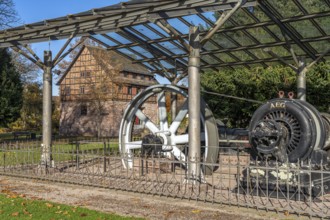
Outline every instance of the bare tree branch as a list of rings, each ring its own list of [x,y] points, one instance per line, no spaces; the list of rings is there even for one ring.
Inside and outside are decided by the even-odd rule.
[[[0,29],[5,29],[11,27],[11,25],[12,25],[20,21],[20,20],[17,13],[15,9],[15,6],[12,0],[0,0]]]

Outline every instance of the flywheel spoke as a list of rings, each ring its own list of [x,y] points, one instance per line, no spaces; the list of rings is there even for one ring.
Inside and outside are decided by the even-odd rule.
[[[173,121],[171,125],[169,130],[170,130],[171,133],[175,134],[177,131],[184,118],[185,118],[188,112],[188,99],[187,99],[178,113],[176,117]]]
[[[174,137],[174,140],[175,144],[184,144],[188,143],[189,139],[189,135],[188,134],[184,134],[182,135],[178,135]]]
[[[175,144],[185,144],[189,142],[189,134],[183,134],[181,135],[176,135],[173,139]],[[201,134],[201,141],[205,141],[205,134],[203,131]]]
[[[180,161],[182,162],[186,162],[186,157],[185,153],[181,151],[178,147],[174,146],[172,151],[171,151],[175,158]]]
[[[142,141],[133,141],[135,142],[131,142],[125,143],[125,147],[129,150],[138,149],[140,149],[142,144]]]
[[[155,133],[159,132],[159,130],[155,124],[139,109],[138,109],[135,115],[142,121],[144,122],[146,127],[153,133]]]
[[[159,116],[160,130],[163,131],[167,131],[168,129],[168,122],[166,106],[166,97],[164,92],[160,92],[162,93],[159,93],[157,99],[158,97],[157,103],[158,101],[158,112]]]

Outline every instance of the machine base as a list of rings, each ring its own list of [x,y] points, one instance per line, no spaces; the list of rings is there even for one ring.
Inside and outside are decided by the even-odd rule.
[[[243,169],[243,175],[239,178],[240,186],[236,188],[236,192],[248,195],[254,195],[275,198],[280,198],[301,201],[305,201],[311,198],[314,199],[325,195],[326,194],[330,193],[330,170],[314,169],[306,167],[299,167],[295,164],[285,164],[275,163],[266,165],[259,162],[257,167],[255,163],[249,165],[250,167]]]

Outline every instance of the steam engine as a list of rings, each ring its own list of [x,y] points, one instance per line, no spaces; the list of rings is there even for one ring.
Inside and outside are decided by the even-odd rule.
[[[330,117],[326,114],[320,114],[313,106],[306,102],[300,100],[286,99],[274,99],[260,107],[254,114],[251,120],[249,129],[250,135],[250,141],[253,150],[253,154],[261,159],[274,159],[280,162],[288,162],[292,163],[301,162],[306,162],[311,159],[311,163],[317,165],[328,163],[328,152],[330,148]]]
[[[311,104],[304,101],[292,99],[280,98],[269,101],[260,107],[254,114],[251,120],[249,128],[249,136],[251,147],[251,154],[254,159],[254,163],[258,165],[270,167],[268,171],[267,169],[262,170],[254,169],[246,170],[244,174],[244,182],[251,185],[244,187],[257,187],[266,188],[271,191],[276,188],[294,194],[299,190],[304,193],[312,194],[313,196],[317,196],[322,192],[330,192],[330,176],[325,173],[314,171],[329,170],[330,156],[330,114],[320,114]]]

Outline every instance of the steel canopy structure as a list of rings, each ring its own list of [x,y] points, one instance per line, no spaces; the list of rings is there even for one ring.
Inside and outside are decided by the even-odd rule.
[[[25,56],[44,70],[44,85],[43,142],[45,159],[49,157],[49,149],[51,145],[50,109],[52,77],[52,69],[73,50],[89,38],[108,50],[112,50],[146,67],[152,73],[157,73],[175,83],[189,75],[189,104],[189,136],[192,141],[190,154],[200,154],[197,147],[200,143],[199,131],[199,108],[200,104],[199,95],[199,72],[210,69],[217,71],[223,68],[250,68],[256,66],[267,67],[276,64],[283,64],[288,65],[298,73],[298,97],[305,100],[305,76],[308,69],[315,63],[329,58],[330,44],[330,0],[303,1],[297,0],[288,1],[262,0],[134,0],[123,3],[35,23],[0,31],[0,47],[9,47]],[[68,39],[53,60],[50,51],[46,51],[43,62],[28,45],[33,43],[61,39]],[[69,49],[68,46],[74,37],[82,37],[80,41]],[[46,165],[51,162],[46,160]],[[195,170],[195,174],[200,172]]]
[[[180,40],[187,42],[189,35],[189,26],[199,25],[203,30],[199,34],[203,37],[210,28],[214,27],[216,20],[213,13],[221,15],[223,11],[233,8],[237,0],[162,0],[134,0],[128,2],[53,19],[51,19],[6,30],[0,32],[0,47],[9,47],[45,41],[69,38],[73,36],[83,36],[90,37],[107,48],[123,54],[145,66],[153,72],[164,72],[164,68],[170,70],[175,68],[184,69],[187,65],[188,52]],[[216,70],[225,67],[251,67],[257,64],[266,67],[276,62],[292,61],[291,51],[292,47],[298,56],[302,56],[309,60],[314,60],[326,51],[330,40],[330,25],[327,19],[330,15],[330,1],[326,0],[304,1],[295,0],[291,1],[279,1],[265,0],[253,1],[249,0],[243,3],[242,8],[226,22],[225,26],[217,31],[211,40],[204,45],[201,52],[202,58],[201,69],[211,68]],[[276,56],[268,51],[277,51]]]

